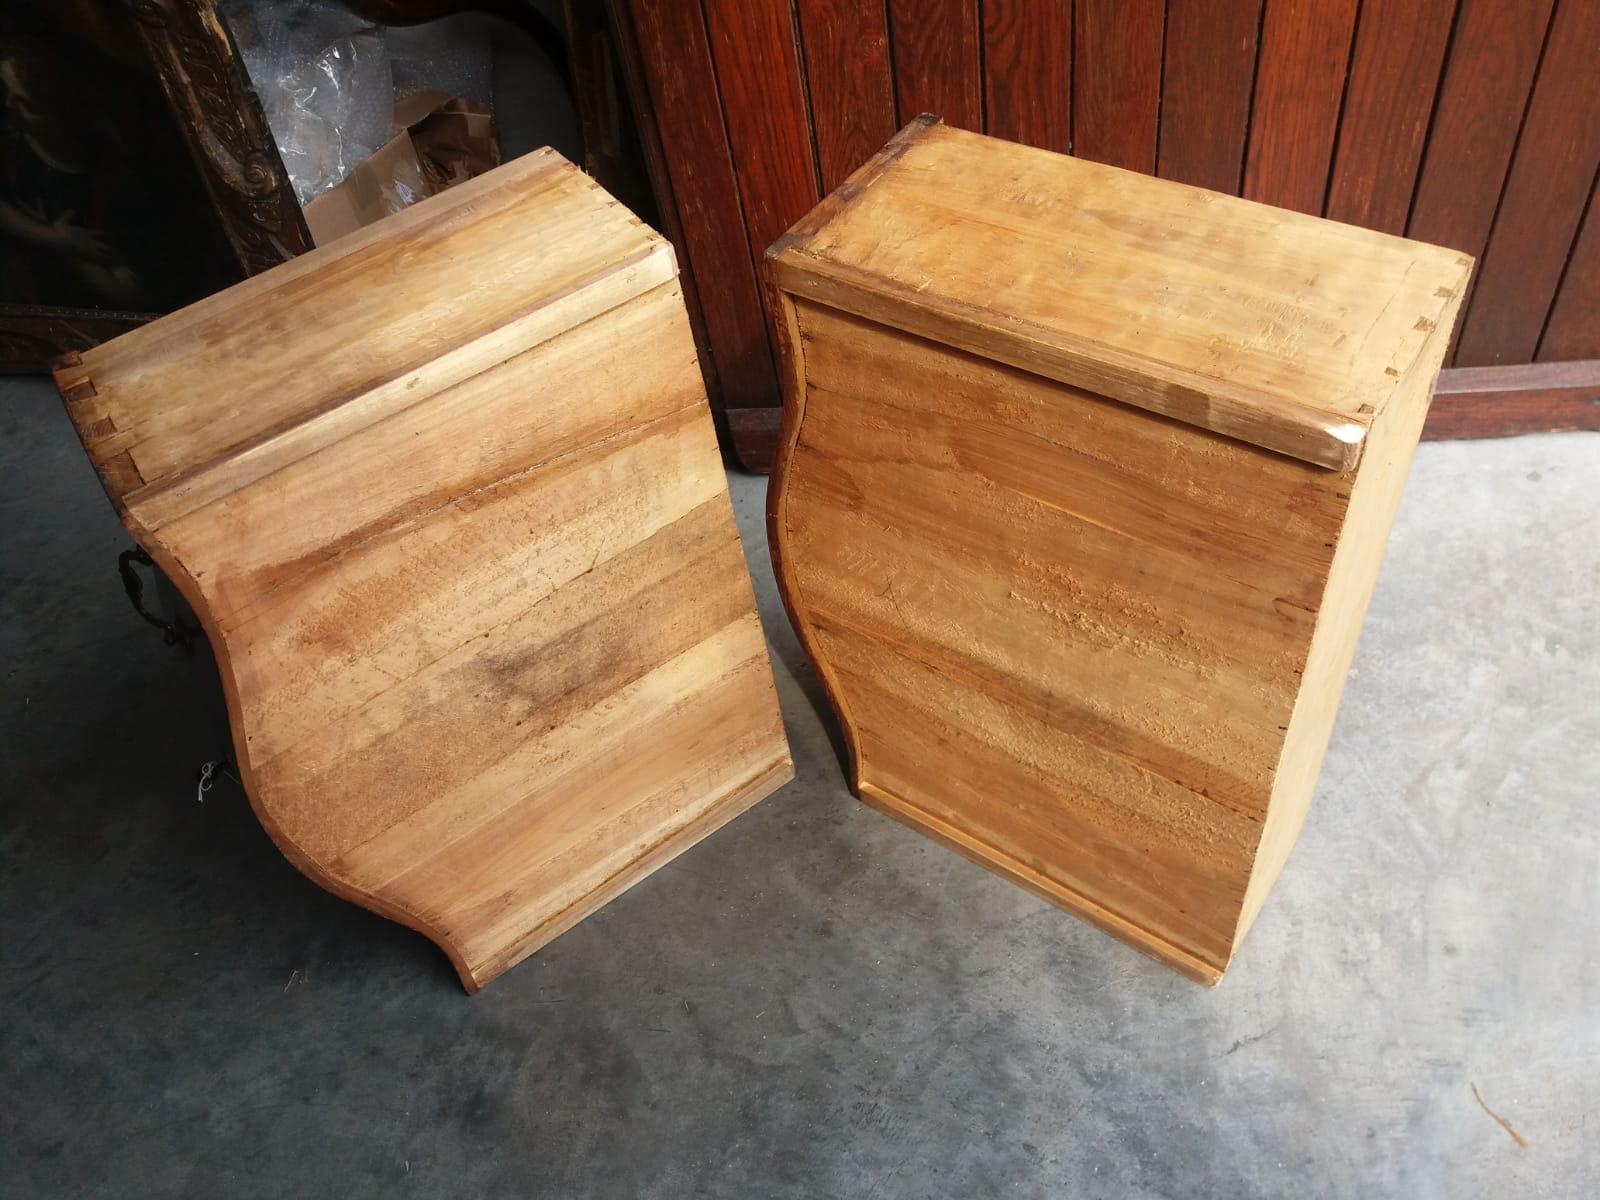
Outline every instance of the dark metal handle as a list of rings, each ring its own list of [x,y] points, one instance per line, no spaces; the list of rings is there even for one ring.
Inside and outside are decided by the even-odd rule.
[[[135,611],[144,621],[162,631],[166,645],[178,645],[191,654],[193,642],[201,636],[202,630],[180,618],[168,623],[146,610],[143,604],[144,582],[134,568],[135,564],[156,568],[153,560],[143,549],[135,548],[120,553],[118,560],[118,567],[124,588]]]

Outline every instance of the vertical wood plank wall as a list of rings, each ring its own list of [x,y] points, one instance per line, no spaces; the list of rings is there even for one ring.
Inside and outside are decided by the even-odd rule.
[[[779,405],[768,335],[758,307],[760,258],[768,245],[911,117],[932,110],[951,124],[1462,249],[1479,258],[1476,280],[1449,362],[1463,368],[1600,359],[1600,219],[1594,205],[1600,141],[1600,0],[621,0],[614,6],[639,62],[647,117],[659,127],[687,277],[698,293],[715,372],[734,432],[772,424],[755,411]]]

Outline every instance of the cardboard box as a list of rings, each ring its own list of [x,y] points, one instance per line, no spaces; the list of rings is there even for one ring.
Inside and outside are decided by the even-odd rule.
[[[303,213],[315,245],[322,246],[409,206],[414,202],[493,169],[501,161],[490,106],[457,98],[441,91],[422,91],[395,102],[395,136],[374,154],[357,165],[343,181],[304,206]]]

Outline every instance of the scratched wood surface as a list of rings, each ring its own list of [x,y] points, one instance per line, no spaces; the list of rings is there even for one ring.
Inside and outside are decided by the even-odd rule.
[[[56,378],[85,445],[127,527],[179,586],[204,623],[221,670],[243,779],[260,819],[295,865],[335,892],[421,930],[444,948],[472,991],[784,781],[791,767],[670,248],[556,153],[543,150],[59,366]]]
[[[1364,613],[1470,265],[1458,254],[922,123],[913,126],[778,244],[768,262],[781,293],[786,399],[779,458],[769,496],[769,533],[781,593],[844,726],[861,797],[1204,982],[1220,977],[1292,848],[1309,803]],[[1285,441],[1298,404],[1360,427],[1351,443]],[[1179,374],[1206,403],[1162,405]],[[1245,378],[1257,389],[1231,409],[1213,398]],[[1228,258],[1230,280],[1212,280],[1204,246]],[[1235,298],[1198,313],[1191,301],[1224,290]]]

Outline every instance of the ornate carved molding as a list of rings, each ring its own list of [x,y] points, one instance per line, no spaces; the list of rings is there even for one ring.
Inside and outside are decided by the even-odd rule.
[[[247,274],[256,274],[312,248],[312,241],[263,113],[232,40],[212,0],[125,0],[179,125],[193,154],[234,251]]]

